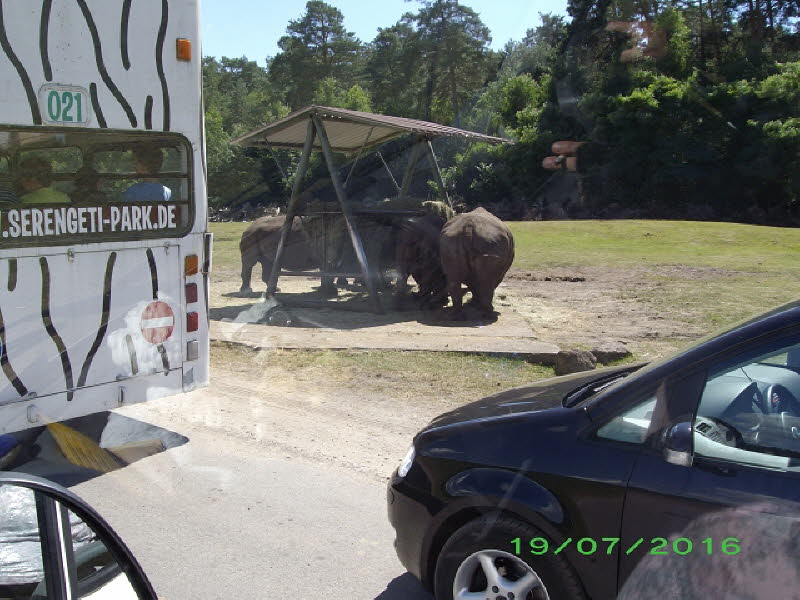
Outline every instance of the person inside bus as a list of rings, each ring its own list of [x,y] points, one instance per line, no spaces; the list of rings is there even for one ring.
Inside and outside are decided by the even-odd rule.
[[[74,202],[92,203],[103,202],[107,200],[105,194],[100,191],[100,185],[101,181],[98,172],[89,166],[85,165],[78,170],[75,175],[75,190],[72,195]]]
[[[124,200],[136,202],[147,202],[170,201],[172,193],[170,189],[152,176],[160,172],[163,160],[162,149],[154,146],[141,146],[134,150],[134,158],[136,171],[138,175],[144,176],[142,181],[134,184],[127,189],[123,195]]]
[[[52,167],[48,161],[39,157],[32,157],[23,160],[19,165],[18,178],[20,187],[24,194],[20,199],[21,203],[30,204],[59,203],[70,203],[69,197],[64,193],[53,188],[53,172]]]
[[[0,183],[0,206],[12,205],[19,203],[19,199],[15,192],[11,188],[4,184]]]

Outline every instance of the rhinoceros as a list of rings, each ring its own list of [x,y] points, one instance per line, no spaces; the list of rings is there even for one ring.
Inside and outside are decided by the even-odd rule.
[[[262,280],[267,284],[280,239],[281,229],[285,221],[285,216],[258,217],[243,233],[240,242],[240,248],[242,267],[241,275],[242,283],[239,293],[248,293],[253,292],[250,285],[252,270],[256,263],[260,262],[262,267]],[[292,270],[303,270],[315,268],[319,265],[304,232],[299,218],[294,218],[283,254],[282,267]]]
[[[445,299],[445,279],[439,256],[439,237],[445,220],[438,215],[428,214],[428,215],[405,218],[399,221],[395,247],[395,264],[398,274],[396,290],[396,299],[401,302],[408,290],[407,281],[410,274],[418,285],[419,290],[415,297],[423,306],[441,305]]]
[[[458,215],[448,221],[442,229],[439,242],[441,264],[447,281],[447,293],[451,296],[456,315],[461,315],[464,291],[461,284],[465,284],[472,294],[473,302],[483,314],[492,314],[494,291],[503,279],[514,259],[514,240],[511,232],[502,221],[483,208],[478,208],[470,212]]]

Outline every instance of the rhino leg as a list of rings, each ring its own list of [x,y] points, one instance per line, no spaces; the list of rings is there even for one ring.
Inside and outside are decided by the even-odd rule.
[[[408,271],[400,270],[395,284],[395,294],[398,296],[403,296],[407,294],[410,287],[408,284],[408,279],[409,275]]]
[[[325,296],[338,296],[338,291],[334,281],[333,277],[324,276],[326,277],[322,277],[320,286],[319,291]]]
[[[447,291],[452,300],[453,307],[456,313],[457,314],[461,314],[463,310],[463,297],[465,292],[460,281],[449,281],[447,287]]]
[[[494,289],[495,288],[488,284],[481,285],[478,285],[476,290],[473,291],[473,298],[480,312],[490,315],[494,312],[493,303]]]
[[[453,306],[453,319],[463,319],[463,297],[465,292],[462,288],[462,282],[466,282],[469,270],[469,267],[464,256],[460,252],[460,248],[451,244],[445,245],[443,242],[440,246],[441,265],[445,276],[446,282],[445,291],[451,297]]]
[[[474,268],[476,275],[476,279],[474,283],[470,288],[473,293],[473,300],[481,312],[490,315],[494,313],[493,300],[495,290],[502,280],[505,273],[501,261],[497,257],[489,256],[476,257]]]
[[[253,252],[249,249],[246,249],[241,252],[241,260],[242,264],[241,277],[242,283],[240,289],[240,293],[252,293],[251,283],[252,269],[259,260],[257,253]]]

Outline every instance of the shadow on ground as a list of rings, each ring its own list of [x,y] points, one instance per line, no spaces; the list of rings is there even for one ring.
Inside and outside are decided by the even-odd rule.
[[[189,438],[179,434],[135,419],[111,412],[103,412],[61,422],[57,428],[42,426],[3,436],[6,450],[0,461],[7,463],[3,469],[39,476],[48,479],[66,487],[71,487],[95,478],[105,473],[101,465],[108,465],[112,468],[122,468],[139,460],[188,443]]]
[[[402,575],[397,577],[391,581],[383,592],[376,596],[375,600],[434,600],[433,596],[423,588],[419,580],[407,572]]]
[[[327,300],[317,292],[290,294],[276,294],[277,303],[271,300],[264,300],[261,295],[254,295],[255,302],[230,306],[211,308],[209,312],[210,320],[243,323],[258,323],[266,325],[347,330],[366,329],[401,323],[413,322],[432,327],[467,328],[484,326],[497,322],[498,312],[488,317],[479,313],[468,305],[464,309],[463,318],[456,320],[452,308],[422,310],[410,299],[398,305],[392,296],[382,294],[381,303],[385,312],[377,313],[368,298],[363,295]]]

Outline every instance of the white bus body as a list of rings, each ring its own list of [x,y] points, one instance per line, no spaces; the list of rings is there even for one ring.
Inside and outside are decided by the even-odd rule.
[[[198,0],[0,0],[0,265],[0,434],[188,391],[207,383],[209,368],[208,331],[208,282],[211,242],[207,229],[199,13]],[[153,189],[164,197],[149,197]]]

